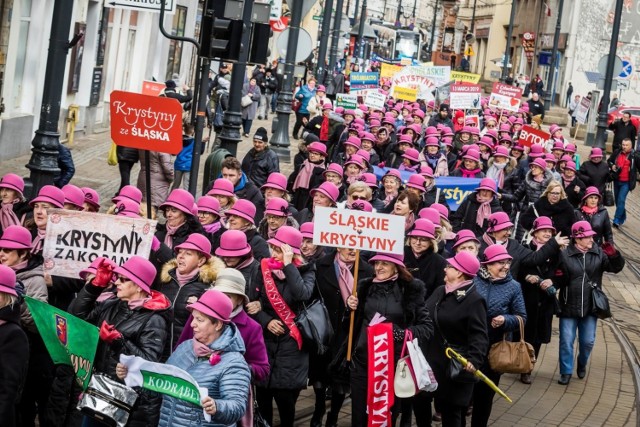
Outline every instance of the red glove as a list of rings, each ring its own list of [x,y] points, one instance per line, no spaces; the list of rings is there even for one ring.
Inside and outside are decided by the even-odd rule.
[[[91,283],[95,286],[105,288],[112,282],[113,277],[113,273],[114,267],[105,260],[103,260],[97,268],[95,277]]]
[[[379,168],[384,168],[385,166],[385,162],[380,162],[378,165]]]
[[[100,339],[109,344],[110,344],[114,341],[122,338],[122,334],[115,329],[115,326],[108,324],[104,320],[100,328],[99,335]]]
[[[609,257],[613,257],[617,254],[617,250],[615,248],[614,244],[610,242],[604,242],[602,245],[602,249],[605,254]]]

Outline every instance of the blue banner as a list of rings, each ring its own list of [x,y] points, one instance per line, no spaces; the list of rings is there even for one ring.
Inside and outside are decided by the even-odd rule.
[[[350,91],[377,88],[379,83],[379,73],[369,72],[366,73],[362,72],[353,72],[349,74],[350,84]]]
[[[448,205],[451,211],[456,211],[466,196],[475,190],[482,179],[474,178],[450,177],[440,177],[435,179],[435,185],[444,195]],[[379,181],[390,168],[380,168],[376,166],[373,166],[373,171]],[[402,178],[403,184],[407,182],[409,178],[414,172],[403,171],[399,171]]]

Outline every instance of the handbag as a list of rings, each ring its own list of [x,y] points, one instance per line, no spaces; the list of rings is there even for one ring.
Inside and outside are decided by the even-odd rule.
[[[319,298],[315,300],[308,305],[303,305],[303,309],[299,312],[295,319],[295,323],[298,327],[301,333],[304,342],[317,348],[317,352],[320,356],[327,351],[334,334],[334,330],[330,321],[329,314],[322,297],[318,290]]]
[[[606,184],[606,185],[604,193],[603,202],[604,206],[610,207],[615,206],[615,201],[613,189],[613,184],[614,183],[610,182]]]
[[[249,106],[254,103],[252,96],[249,94],[245,95],[241,98],[241,104],[242,108],[245,108]]]
[[[408,398],[414,396],[422,390],[430,392],[434,391],[437,387],[437,382],[431,369],[419,348],[417,338],[413,339],[411,331],[407,329],[405,335],[401,356],[396,365],[394,380],[394,392],[397,397],[402,398]]]
[[[117,146],[113,141],[108,152],[107,162],[109,166],[114,166],[118,165],[117,150]]]
[[[104,374],[94,373],[91,378],[87,389],[84,393],[79,403],[78,408],[81,413],[106,425],[112,427],[123,427],[126,425],[135,403],[138,397],[138,393],[133,389],[113,380]]]
[[[608,298],[604,292],[593,282],[589,281],[589,283],[592,288],[592,314],[600,319],[606,319],[612,317],[610,306]]]
[[[255,392],[254,390],[253,397],[254,395],[253,402],[253,426],[256,427],[270,427],[269,423],[267,422],[261,414],[259,410],[259,407],[255,396]]]
[[[491,369],[497,372],[504,373],[528,373],[532,371],[536,360],[534,350],[532,346],[524,340],[524,322],[521,316],[516,316],[518,320],[520,329],[520,341],[516,342],[506,341],[507,334],[503,334],[503,340],[492,345],[490,349],[488,358]]]

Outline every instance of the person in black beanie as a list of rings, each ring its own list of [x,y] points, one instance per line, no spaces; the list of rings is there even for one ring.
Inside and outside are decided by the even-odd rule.
[[[269,149],[267,131],[264,127],[260,127],[256,131],[253,137],[253,148],[245,156],[242,162],[242,170],[245,174],[256,186],[261,187],[266,181],[268,176],[273,172],[279,172],[279,160],[278,156],[274,151]]]

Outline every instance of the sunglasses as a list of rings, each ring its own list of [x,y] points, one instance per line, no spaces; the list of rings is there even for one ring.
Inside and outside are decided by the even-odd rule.
[[[365,196],[361,196],[353,195],[351,196],[350,196],[352,200],[357,201],[359,200],[368,201],[366,197]]]
[[[124,276],[120,275],[118,275],[116,279],[117,282],[125,283],[126,282],[131,281],[130,279]]]

